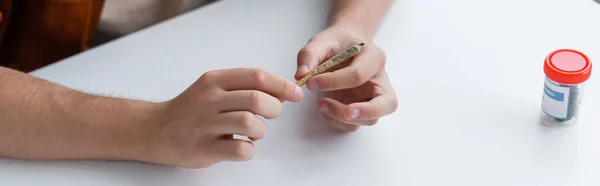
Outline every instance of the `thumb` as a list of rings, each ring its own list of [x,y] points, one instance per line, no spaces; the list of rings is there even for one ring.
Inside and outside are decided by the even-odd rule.
[[[325,61],[328,58],[333,56],[334,50],[335,52],[337,47],[335,42],[327,42],[323,40],[314,40],[311,41],[299,51],[297,58],[297,68],[295,76],[296,80],[300,79],[304,76],[311,70],[317,67],[321,63]]]

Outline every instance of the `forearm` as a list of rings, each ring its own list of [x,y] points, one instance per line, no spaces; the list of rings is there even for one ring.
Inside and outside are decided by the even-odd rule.
[[[0,129],[0,157],[23,159],[48,160],[67,159],[106,159],[139,160],[138,155],[147,151],[145,144],[150,140],[142,131],[149,130],[143,126],[151,121],[149,119],[154,104],[146,102],[108,98],[86,94],[21,73],[0,67]]]
[[[329,20],[329,25],[345,24],[352,25],[367,39],[371,40],[379,26],[381,21],[385,16],[393,0],[332,0],[332,9],[330,13]]]

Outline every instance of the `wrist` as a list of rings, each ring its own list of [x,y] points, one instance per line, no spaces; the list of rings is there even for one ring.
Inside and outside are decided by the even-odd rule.
[[[74,138],[79,142],[71,142],[86,147],[78,150],[77,156],[86,159],[126,160],[131,161],[149,161],[148,156],[152,154],[156,124],[160,115],[160,104],[142,101],[111,98],[92,96],[84,94],[77,94],[77,96],[72,96],[65,104],[66,109],[64,113],[69,113],[72,117],[81,122],[80,128],[72,132],[80,133],[75,135],[80,137]]]
[[[163,124],[166,107],[164,103],[146,103],[132,106],[132,110],[135,110],[136,115],[131,123],[128,127],[132,132],[132,136],[130,146],[125,149],[125,155],[135,161],[139,161],[149,163],[159,163],[160,153],[160,128]]]
[[[344,30],[352,33],[356,36],[367,41],[371,41],[373,37],[374,29],[368,24],[366,24],[361,21],[360,20],[346,17],[332,17],[330,20],[329,24],[329,28],[340,28]]]
[[[366,26],[355,20],[351,19],[335,19],[330,22],[328,29],[332,28],[342,30],[345,32],[349,33],[354,37],[364,41],[369,42],[373,39],[373,34],[371,30]]]

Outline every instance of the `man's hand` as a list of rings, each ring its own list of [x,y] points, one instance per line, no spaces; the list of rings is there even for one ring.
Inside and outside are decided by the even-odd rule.
[[[0,130],[0,157],[33,160],[129,160],[191,168],[204,168],[223,161],[245,161],[251,159],[254,153],[254,144],[243,140],[233,139],[234,134],[246,136],[253,141],[262,139],[266,134],[267,125],[259,116],[269,119],[278,117],[281,111],[283,101],[299,102],[303,96],[302,89],[290,81],[266,71],[258,69],[231,69],[212,71],[206,73],[182,93],[170,101],[158,103],[134,100],[104,97],[82,93],[57,84],[42,80],[20,72],[0,67]]]
[[[254,141],[264,138],[266,134],[267,126],[259,116],[269,119],[278,117],[282,108],[282,101],[299,102],[303,96],[302,89],[290,81],[266,71],[258,69],[227,69],[207,72],[179,96],[171,101],[163,103],[164,115],[157,116],[159,125],[155,128],[155,132],[150,134],[155,134],[155,141],[151,145],[155,147],[149,161],[161,164],[168,164],[191,168],[204,168],[222,161],[248,161],[254,156],[254,143],[242,140],[233,139],[233,134],[245,136]]]
[[[379,118],[395,112],[397,105],[396,94],[385,71],[386,56],[384,51],[373,45],[361,30],[350,24],[337,24],[330,27],[313,37],[308,43],[298,54],[298,67],[295,78],[299,79],[317,66],[348,46],[364,42],[365,45],[360,53],[348,61],[336,66],[333,72],[322,73],[310,79],[307,83],[307,87],[313,91],[326,91],[326,97],[319,101],[319,108],[333,127],[346,131],[356,131],[361,126],[371,126],[376,124]]]

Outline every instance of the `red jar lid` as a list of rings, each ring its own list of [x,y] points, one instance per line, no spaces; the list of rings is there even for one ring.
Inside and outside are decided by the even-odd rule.
[[[558,83],[565,84],[577,84],[582,83],[589,79],[591,72],[592,66],[591,62],[588,57],[584,54],[578,51],[571,49],[561,49],[552,52],[546,57],[544,65],[544,72],[548,78]]]

